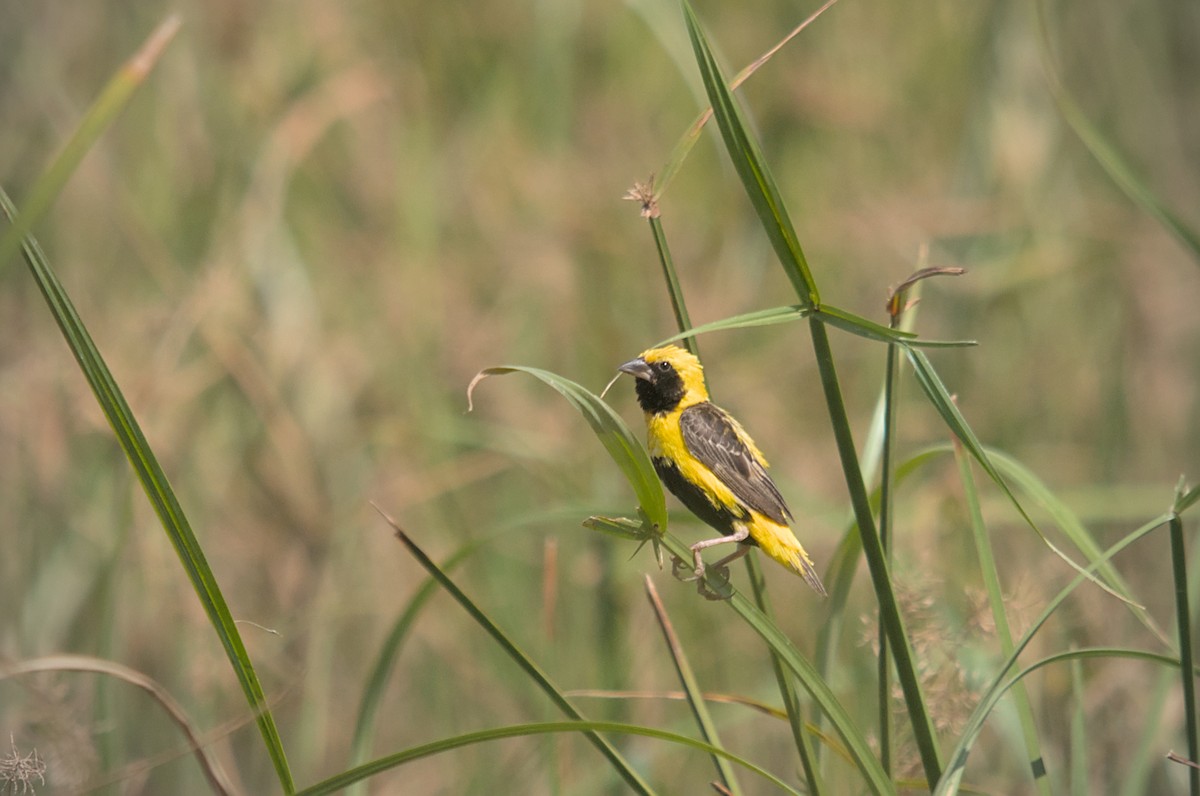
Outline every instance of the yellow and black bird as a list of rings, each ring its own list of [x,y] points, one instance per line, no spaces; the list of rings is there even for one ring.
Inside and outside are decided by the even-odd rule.
[[[647,424],[649,451],[657,473],[669,490],[694,514],[724,535],[692,544],[695,578],[701,578],[706,570],[700,551],[719,544],[738,543],[737,550],[712,566],[721,567],[746,554],[751,546],[759,546],[767,555],[798,574],[821,596],[826,593],[810,558],[789,527],[792,516],[784,500],[766,470],[767,462],[751,438],[730,414],[710,402],[700,361],[686,350],[670,345],[645,351],[639,357],[620,366],[619,370],[636,377],[636,393]]]

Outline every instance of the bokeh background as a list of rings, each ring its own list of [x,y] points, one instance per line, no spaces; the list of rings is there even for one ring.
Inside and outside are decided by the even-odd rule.
[[[523,376],[485,381],[468,415],[464,388],[479,368],[507,363],[543,366],[599,391],[620,363],[675,330],[651,238],[625,190],[657,171],[704,104],[680,12],[666,0],[498,2],[0,2],[0,179],[18,204],[110,76],[167,14],[180,13],[184,26],[144,86],[91,153],[36,232],[159,454],[223,587],[274,705],[300,783],[342,771],[365,678],[385,635],[424,577],[368,504],[375,501],[437,558],[484,539],[456,577],[567,688],[668,690],[677,686],[641,591],[648,572],[662,590],[705,689],[777,700],[765,650],[727,614],[657,571],[648,552],[580,528],[588,513],[631,513],[633,497],[584,424],[554,392]],[[926,286],[917,327],[926,336],[978,339],[979,347],[931,354],[980,438],[1028,464],[1106,542],[1164,510],[1179,477],[1199,472],[1200,269],[1193,255],[1120,192],[1063,121],[1049,91],[1033,5],[995,1],[904,4],[842,0],[761,70],[741,91],[826,300],[882,322],[886,289],[915,269],[923,245],[930,264],[967,267],[968,275]],[[222,651],[28,273],[17,261],[0,265],[0,656],[9,661],[68,651],[114,659],[153,676],[174,693],[248,792],[271,792],[273,774]],[[1050,57],[1069,92],[1163,202],[1200,225],[1200,13],[1190,2],[1047,2]],[[204,787],[184,744],[149,702],[119,685],[74,675],[0,682],[0,735],[46,759],[51,793],[105,786],[113,793],[192,793]],[[767,454],[817,562],[828,559],[849,516],[809,346],[800,326],[712,334],[701,341],[716,399],[740,415]],[[897,566],[950,729],[994,661],[952,462],[943,460],[906,484],[897,529]],[[556,718],[553,710],[455,604],[439,595],[418,623],[394,671],[373,747],[378,755],[481,727]],[[662,200],[663,221],[696,323],[793,301],[789,286],[714,138],[705,135]],[[1159,757],[1181,744],[1178,700],[1144,664],[1088,665],[1082,701],[1063,668],[1030,679],[1051,771],[1068,777],[1071,714],[1088,719],[1087,775],[1098,793],[1128,781],[1139,743],[1158,750],[1144,780],[1167,793],[1181,780]],[[611,775],[583,740],[512,740],[420,761],[371,782],[375,793],[609,793]],[[1014,616],[1031,616],[1070,574],[997,499],[987,507]],[[698,5],[729,74],[755,59],[817,5],[759,1]],[[1087,644],[1158,647],[1109,597],[1083,591],[1044,632],[1043,652]],[[715,707],[727,744],[778,772],[793,771],[787,725],[736,707]],[[840,376],[860,441],[880,391],[883,348],[837,334]],[[865,577],[853,598],[864,621],[844,638],[833,685],[870,722],[871,600]],[[712,767],[698,755],[635,738],[623,746],[667,793],[701,793]],[[1117,562],[1161,623],[1171,626],[1166,539],[1156,535]],[[967,778],[997,794],[1025,787],[1010,721],[999,716]],[[780,622],[808,650],[826,610],[796,578],[768,569]],[[691,732],[682,703],[585,701],[588,713]],[[947,437],[909,379],[900,416],[901,456]],[[640,429],[630,385],[618,382],[608,401]],[[705,531],[681,521],[675,530],[691,540]]]

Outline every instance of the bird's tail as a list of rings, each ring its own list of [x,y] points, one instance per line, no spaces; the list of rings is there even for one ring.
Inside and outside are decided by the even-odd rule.
[[[762,550],[769,556],[784,566],[802,576],[809,586],[821,596],[826,596],[826,591],[818,575],[811,559],[790,528],[757,514],[750,528],[751,536]]]

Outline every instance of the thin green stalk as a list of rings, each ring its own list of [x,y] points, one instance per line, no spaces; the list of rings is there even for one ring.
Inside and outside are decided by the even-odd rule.
[[[879,537],[884,556],[890,567],[892,559],[891,539],[894,439],[896,427],[896,416],[895,393],[899,372],[897,347],[890,343],[887,347],[883,409],[884,425],[880,466]],[[878,644],[879,652],[877,674],[878,727],[881,765],[891,775],[891,735],[892,731],[890,655],[884,625],[880,620],[878,630]],[[892,327],[896,325],[897,316],[893,316]]]
[[[660,219],[656,214],[648,218],[662,267],[678,329],[682,332],[692,327],[681,287]],[[696,337],[690,336],[682,340],[686,348],[696,357],[701,358]]]
[[[1180,654],[1180,662],[1185,711],[1186,729],[1189,761],[1200,762],[1200,740],[1197,729],[1195,682],[1193,663],[1187,569],[1182,520],[1178,512],[1172,512],[1169,522]],[[1192,796],[1200,796],[1200,769],[1188,765],[1190,792]]]
[[[902,689],[927,782],[931,788],[940,780],[942,769],[938,753],[936,736],[927,710],[907,634],[892,587],[888,564],[875,524],[858,460],[856,449],[846,413],[827,332],[823,323],[815,318],[810,318],[811,338],[846,483],[880,610],[880,620],[887,634],[895,660],[897,678]]]
[[[960,443],[954,439],[954,451],[969,513],[972,533],[997,636],[1003,655],[1008,656],[1013,653],[1014,644],[1004,605],[1004,600],[997,567],[984,521],[969,457]],[[1014,687],[1013,696],[1020,723],[1031,774],[1040,794],[1050,796],[1051,790],[1037,732],[1036,724],[1027,690],[1023,682]]]

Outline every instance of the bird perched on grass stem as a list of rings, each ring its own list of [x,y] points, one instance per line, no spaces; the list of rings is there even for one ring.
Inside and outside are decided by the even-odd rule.
[[[711,566],[718,569],[746,554],[752,545],[760,547],[767,555],[804,578],[822,597],[826,593],[810,558],[790,528],[791,515],[781,494],[767,473],[767,462],[751,438],[732,416],[709,401],[700,360],[686,350],[670,345],[645,351],[639,357],[620,366],[619,370],[636,377],[636,393],[647,424],[649,451],[657,473],[669,490],[692,512],[723,535],[691,545],[695,575],[688,580],[702,578],[706,569],[700,551],[723,543],[738,543],[737,550]]]

